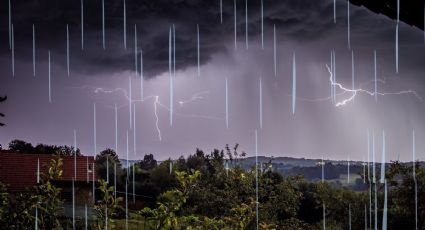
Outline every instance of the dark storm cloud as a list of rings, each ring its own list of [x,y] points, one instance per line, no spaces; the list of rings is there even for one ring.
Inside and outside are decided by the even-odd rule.
[[[66,66],[66,23],[70,26],[71,70],[89,74],[94,74],[134,70],[134,25],[137,24],[138,48],[143,50],[144,58],[144,71],[148,78],[168,70],[168,34],[171,24],[176,24],[176,69],[183,69],[197,64],[196,35],[196,24],[200,24],[201,48],[201,64],[208,62],[213,54],[219,52],[226,52],[225,43],[233,42],[234,18],[233,1],[223,1],[223,25],[220,24],[219,1],[181,0],[170,1],[166,0],[152,1],[145,1],[127,0],[127,51],[123,47],[123,1],[111,0],[105,0],[106,50],[102,49],[102,24],[101,1],[84,1],[84,42],[85,50],[81,51],[80,1],[55,1],[51,0],[41,1],[34,0],[30,1],[17,0],[12,2],[12,21],[14,25],[15,35],[16,58],[31,61],[32,55],[32,24],[36,25],[36,36],[37,62],[41,59],[46,60],[48,48],[52,53],[52,61],[63,66]],[[275,1],[264,1],[264,20],[265,34],[271,34],[274,23],[278,29],[278,36],[286,36],[298,41],[309,41],[319,38],[329,30],[332,23],[332,1],[319,1],[299,0]],[[249,32],[250,42],[259,42],[258,36],[261,32],[260,1],[248,0]],[[238,0],[237,5],[237,22],[238,40],[244,39],[245,33],[245,1]],[[1,4],[1,37],[8,38],[7,14],[7,0]],[[3,54],[8,54],[8,44],[4,41],[1,49]]]
[[[125,102],[124,91],[129,89],[128,78],[134,69],[134,24],[137,24],[139,44],[144,52],[145,70],[151,78],[144,86],[144,95],[156,95],[162,104],[169,105],[169,83],[167,78],[154,76],[168,71],[168,33],[170,25],[176,24],[176,67],[179,71],[175,83],[175,122],[171,128],[168,123],[169,111],[163,106],[156,113],[153,98],[137,104],[137,153],[155,153],[163,159],[188,153],[197,147],[213,148],[238,142],[249,153],[254,153],[254,130],[258,128],[259,76],[263,77],[264,128],[259,134],[259,151],[269,154],[346,159],[348,151],[352,158],[362,159],[366,150],[366,130],[375,131],[377,137],[383,128],[388,134],[388,149],[393,154],[386,159],[397,159],[396,154],[409,152],[411,129],[415,129],[419,140],[425,132],[423,117],[425,109],[423,102],[409,94],[378,97],[378,104],[369,96],[359,92],[355,101],[344,107],[335,108],[329,101],[315,99],[329,97],[329,74],[325,68],[331,49],[336,51],[337,81],[347,87],[351,87],[351,51],[347,47],[347,1],[337,0],[337,23],[333,24],[333,0],[264,0],[264,50],[261,46],[260,0],[248,0],[249,28],[249,50],[245,51],[245,0],[237,0],[238,50],[233,49],[234,29],[233,0],[223,0],[223,25],[220,24],[219,1],[137,1],[127,0],[127,51],[123,48],[122,1],[106,0],[106,52],[102,48],[101,13],[101,0],[85,0],[85,51],[80,50],[80,0],[51,1],[11,0],[16,43],[16,76],[12,78],[7,33],[7,1],[0,2],[0,68],[4,74],[0,86],[0,91],[9,97],[2,110],[6,115],[4,131],[0,132],[0,142],[5,143],[17,137],[35,143],[60,144],[72,144],[74,129],[78,134],[78,144],[84,153],[93,154],[93,102],[97,105],[98,150],[114,146],[114,112],[111,106]],[[400,22],[400,73],[395,75],[395,21],[361,7],[352,6],[351,11],[351,46],[355,55],[355,81],[367,90],[373,90],[373,51],[378,50],[378,77],[387,80],[377,85],[380,92],[395,92],[412,88],[421,96],[425,95],[423,84],[425,50],[422,31]],[[130,111],[124,106],[118,113],[119,155],[125,153]],[[295,116],[291,113],[292,51],[297,53],[297,107]],[[201,79],[194,79],[196,63],[196,23],[200,24],[202,75]],[[34,22],[37,32],[37,76],[32,78],[31,27]],[[68,22],[71,34],[71,74],[70,78],[64,76],[66,64],[66,26]],[[53,104],[48,103],[47,48],[52,50],[52,86]],[[224,78],[229,80],[229,129],[225,129],[225,105]],[[277,26],[277,77],[273,70],[273,24]],[[93,88],[122,89],[117,93],[95,93]],[[139,98],[139,82],[137,78],[133,83],[133,98]],[[189,100],[201,92],[210,92],[185,105],[176,102]],[[193,119],[191,115],[212,116],[219,119]],[[161,128],[163,140],[159,143],[157,129]],[[338,95],[338,102],[351,95]],[[418,144],[418,150],[425,150],[425,144]],[[408,160],[409,154],[405,154],[403,158]]]

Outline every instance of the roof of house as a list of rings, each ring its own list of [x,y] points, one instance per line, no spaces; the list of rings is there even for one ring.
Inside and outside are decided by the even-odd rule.
[[[74,156],[60,156],[41,154],[34,154],[14,153],[2,151],[0,154],[0,182],[9,185],[9,189],[14,190],[21,190],[27,187],[33,186],[37,184],[37,178],[38,164],[40,169],[40,174],[43,172],[47,172],[50,164],[50,159],[63,158],[63,163],[62,167],[63,173],[60,181],[72,181],[74,177]],[[96,174],[94,173],[93,166],[95,160],[93,156],[75,156],[76,168],[76,173],[75,182],[92,182],[93,180],[97,180]]]

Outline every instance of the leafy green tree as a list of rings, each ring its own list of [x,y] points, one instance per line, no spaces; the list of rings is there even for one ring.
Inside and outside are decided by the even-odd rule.
[[[5,219],[8,212],[9,202],[9,194],[8,194],[6,185],[0,182],[0,220],[4,220]]]
[[[134,165],[136,194],[143,195],[136,199],[145,207],[139,213],[144,219],[144,229],[256,229],[256,209],[258,205],[259,229],[301,229],[314,230],[322,228],[323,220],[322,204],[326,204],[326,228],[331,229],[348,229],[350,210],[352,229],[364,229],[365,206],[369,205],[369,190],[364,190],[368,185],[359,179],[358,190],[353,191],[352,186],[343,187],[335,183],[310,182],[302,176],[283,175],[271,169],[271,162],[262,170],[247,166],[241,158],[245,156],[237,152],[238,144],[232,150],[227,145],[224,151],[216,149],[208,154],[199,149],[186,159],[182,157],[173,162],[169,159],[158,164],[151,154],[145,156],[142,161]],[[0,184],[0,229],[30,229],[34,227],[34,209],[38,210],[38,221],[40,228],[49,229],[62,228],[60,219],[62,203],[60,199],[60,190],[53,185],[61,176],[61,161],[57,160],[50,163],[49,172],[42,175],[42,182],[24,193],[8,194],[6,186]],[[418,229],[424,228],[425,202],[425,169],[418,163],[415,168],[415,177],[412,165],[393,161],[386,170],[386,178],[388,186],[388,227],[394,229],[415,228],[415,191],[418,196]],[[106,158],[110,162],[110,183],[113,177],[113,163],[117,163],[118,180],[123,181],[127,178],[127,170],[123,170],[117,155],[113,150],[108,149],[97,155],[97,169],[101,176],[98,198],[95,208],[97,219],[96,227],[101,229],[105,227],[105,219],[109,228],[117,227],[122,221],[122,198],[113,196],[114,188],[106,183]],[[383,210],[384,185],[379,183],[376,187],[378,208],[378,226],[381,226]],[[341,165],[327,165],[332,178],[345,168]],[[48,150],[36,150],[41,152],[62,151],[66,153],[72,150],[51,145]],[[18,140],[13,143],[16,149],[28,149],[31,144]],[[305,171],[313,173],[321,168],[311,167]],[[256,174],[258,178],[258,204],[256,198]],[[130,188],[133,180],[132,173],[128,176]],[[228,168],[225,163],[231,159],[234,163]],[[174,165],[170,171],[170,163]]]
[[[108,185],[108,183],[101,178],[99,181],[99,188],[101,195],[101,199],[97,201],[97,203],[94,208],[97,224],[96,228],[100,230],[103,229],[113,229],[117,226],[113,218],[116,218],[123,209],[120,205],[123,199],[122,197],[118,197],[115,199],[113,192],[114,188]]]
[[[8,147],[10,151],[21,153],[32,153],[34,152],[34,148],[31,143],[28,143],[22,140],[15,139],[10,142],[9,143]]]
[[[230,216],[232,217],[226,217],[227,222],[233,227],[237,229],[247,229],[250,227],[254,227],[255,229],[256,223],[256,203],[255,199],[251,198],[250,198],[248,203],[243,203],[238,205],[230,210],[232,215]]]
[[[228,144],[227,143],[225,147],[226,151],[226,154],[231,163],[234,164],[232,163],[238,164],[238,159],[240,158],[244,158],[246,155],[245,151],[239,154],[238,150],[239,146],[239,144],[235,144],[235,145],[231,150]],[[234,161],[236,162],[233,162]]]
[[[60,197],[61,188],[59,188],[54,185],[54,181],[58,181],[62,176],[62,168],[63,162],[61,158],[56,159],[51,159],[49,168],[47,173],[41,172],[41,180],[40,184],[35,187],[35,192],[37,200],[38,217],[40,229],[57,229],[61,227],[60,220],[60,216],[62,212],[63,206],[63,201]]]
[[[196,159],[196,162],[201,162],[195,168],[201,172],[201,178],[199,182],[199,186],[195,188],[194,195],[189,198],[188,203],[188,213],[195,213],[212,218],[222,215],[230,215],[230,209],[240,203],[247,202],[250,196],[254,195],[254,191],[252,185],[252,177],[247,176],[247,173],[241,168],[237,167],[227,170],[224,166],[224,155],[223,151],[214,150],[211,154],[206,155],[198,151],[194,156],[188,156],[188,163],[190,158]],[[194,170],[193,165],[188,165],[187,170]]]
[[[0,208],[0,225],[2,229],[33,229],[35,221],[35,217],[33,216],[36,205],[36,200],[34,195],[29,191],[22,193],[13,194],[9,194],[5,185],[1,185],[0,191],[1,195],[0,196],[1,201]]]
[[[156,196],[165,191],[172,189],[177,186],[179,184],[175,174],[174,173],[170,173],[170,160],[166,160],[156,167],[150,171],[150,180],[156,191],[158,192]]]
[[[138,163],[141,169],[149,171],[150,170],[151,170],[157,166],[157,162],[154,158],[153,154],[145,154],[143,160]]]
[[[191,216],[179,217],[179,212],[181,212],[182,208],[186,201],[193,187],[195,187],[198,179],[200,175],[200,171],[195,171],[191,174],[184,172],[175,172],[177,180],[179,181],[179,187],[165,192],[161,194],[158,200],[157,207],[153,209],[147,207],[140,211],[141,215],[148,218],[148,220],[153,221],[156,229],[178,229],[182,225],[186,223],[196,219],[196,217]]]
[[[115,178],[114,171],[114,165],[116,165],[116,170],[117,176],[116,174],[117,182],[117,189],[121,189],[125,186],[123,184],[124,170],[122,169],[122,165],[120,161],[116,152],[112,149],[109,149],[109,148],[102,151],[97,155],[96,156],[96,165],[95,167],[97,174],[101,178],[106,181],[107,181],[108,177],[107,174],[109,174],[109,183],[113,184],[112,183]]]
[[[77,156],[81,156],[80,150],[77,148],[75,151],[74,147],[66,146],[68,145],[60,146],[53,145],[39,144],[34,147],[31,143],[16,139],[12,140],[9,144],[9,150],[15,152],[19,153],[36,154],[44,154],[62,156],[73,156],[76,152]]]
[[[425,203],[423,202],[425,199],[425,169],[416,164],[415,171],[415,178],[413,171],[413,166],[407,165],[397,161],[392,163],[386,172],[386,177],[390,193],[388,197],[389,201],[388,210],[388,225],[395,229],[408,229],[410,228],[415,229],[415,184],[416,184],[418,204],[418,228],[421,229],[425,227]]]
[[[71,147],[66,145],[62,146],[50,145],[42,144],[38,144],[33,150],[32,152],[38,154],[44,154],[62,156],[73,156],[75,153],[77,156],[81,156],[80,150],[77,148],[75,151],[74,147]]]
[[[269,170],[259,175],[259,188],[260,218],[262,222],[278,226],[281,226],[286,220],[297,217],[297,215],[302,194],[297,189],[298,183],[300,183],[300,178],[296,177],[289,177],[285,179],[278,173]]]
[[[187,171],[188,169],[186,162],[186,159],[182,156],[181,156],[174,162],[174,166],[173,167],[178,171]]]

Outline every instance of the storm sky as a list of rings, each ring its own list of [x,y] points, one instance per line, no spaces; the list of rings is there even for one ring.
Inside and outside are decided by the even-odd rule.
[[[331,85],[326,65],[330,65],[331,50],[335,50],[336,66],[336,81],[348,88],[352,89],[351,51],[348,47],[347,1],[336,0],[336,24],[334,20],[332,0],[264,0],[264,48],[261,42],[261,0],[236,0],[236,48],[234,26],[235,20],[234,1],[223,0],[223,20],[221,24],[219,0],[184,0],[126,1],[126,49],[124,45],[124,9],[122,0],[105,0],[105,50],[102,41],[102,1],[84,1],[84,50],[82,46],[80,1],[26,0],[11,0],[11,13],[14,35],[14,56],[15,74],[12,76],[12,51],[9,47],[9,18],[7,1],[0,2],[0,94],[8,95],[8,100],[0,105],[0,110],[7,116],[0,121],[7,124],[0,131],[0,142],[5,148],[11,139],[21,139],[37,144],[74,145],[73,132],[77,132],[77,145],[84,154],[93,155],[95,150],[93,108],[96,104],[96,151],[115,147],[115,119],[114,104],[118,105],[118,153],[123,158],[127,151],[127,131],[130,159],[140,159],[144,154],[153,153],[157,159],[175,158],[193,153],[197,147],[207,151],[238,143],[249,156],[255,155],[255,130],[258,129],[259,155],[314,158],[367,160],[367,133],[374,134],[377,160],[381,159],[382,133],[385,129],[387,160],[401,160],[408,161],[412,159],[412,130],[416,135],[416,157],[424,161],[425,113],[425,47],[423,30],[399,22],[399,74],[396,73],[395,39],[397,22],[383,15],[376,14],[363,7],[350,5],[350,20],[351,48],[354,53],[355,87],[374,92],[374,49],[377,55],[378,93],[394,93],[409,90],[416,93],[391,94],[378,97],[377,103],[373,96],[360,92],[346,105],[337,107],[330,100]],[[174,124],[170,127],[169,29],[175,24],[176,75],[174,79]],[[292,64],[294,53],[296,57],[297,87],[296,112],[292,114]],[[129,78],[132,82],[131,97],[135,107],[136,137],[130,124],[129,93]],[[69,28],[70,50],[70,76],[67,75],[66,28],[68,23]],[[228,78],[229,106],[229,128],[226,129],[225,84]],[[48,50],[51,54],[51,84],[52,104],[48,98]],[[144,101],[141,101],[140,52],[143,52]],[[32,27],[35,27],[36,73],[33,77]],[[197,68],[197,24],[200,32],[200,77]],[[274,25],[276,29],[277,75],[274,74]],[[263,125],[260,129],[260,77],[262,83]],[[348,98],[353,94],[337,90],[337,102]],[[248,7],[248,49],[246,43],[246,3]],[[135,26],[137,30],[137,73],[135,61]]]

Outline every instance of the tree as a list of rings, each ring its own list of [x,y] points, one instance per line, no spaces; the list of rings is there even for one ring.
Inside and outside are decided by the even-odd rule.
[[[63,145],[65,146],[57,146],[55,150],[55,155],[64,156],[73,156],[75,153],[77,156],[81,156],[81,153],[79,148],[78,148],[75,150],[73,146],[69,147],[71,146]]]
[[[140,168],[146,170],[151,170],[157,166],[157,162],[154,158],[153,154],[147,154],[145,155],[143,160],[139,162]]]
[[[10,142],[9,143],[9,150],[14,152],[23,153],[34,153],[34,148],[31,143],[28,143],[22,140],[15,139]]]
[[[123,181],[124,169],[123,171],[122,166],[117,154],[116,153],[113,149],[108,148],[102,151],[97,155],[96,156],[96,165],[95,167],[97,174],[102,179],[109,183],[115,183],[114,179],[116,178],[117,179],[116,183],[117,187],[117,189],[121,189],[124,188]],[[116,175],[114,175],[115,169],[116,167]],[[108,180],[109,177],[109,182]]]
[[[121,164],[119,158],[117,154],[113,149],[108,148],[102,151],[97,155],[96,156],[96,161],[100,161],[104,159],[108,158],[108,160],[112,160],[114,162]]]
[[[108,183],[101,178],[99,181],[99,188],[101,195],[101,199],[97,203],[94,208],[97,219],[97,229],[101,230],[102,229],[115,229],[115,222],[113,218],[117,217],[118,213],[123,210],[120,204],[123,201],[122,197],[115,198],[113,194],[113,187],[108,185]]]
[[[1,103],[7,100],[7,96],[3,96],[5,97],[0,97],[0,103]],[[0,117],[4,117],[6,116],[2,113],[0,113]],[[0,123],[0,126],[4,126],[5,124],[4,123]]]
[[[188,169],[202,170],[200,169],[205,166],[206,157],[203,151],[197,148],[195,154],[188,156],[186,163],[187,162]]]
[[[33,152],[39,154],[57,155],[60,156],[73,156],[75,153],[77,156],[81,156],[80,150],[77,147],[76,152],[74,148],[66,145],[62,146],[50,145],[43,144],[39,144],[34,148]]]
[[[302,194],[296,189],[301,180],[297,177],[288,177],[284,179],[279,173],[269,170],[263,173],[260,173],[259,178],[259,206],[260,211],[259,211],[262,222],[281,226],[284,222],[292,218],[296,218]]]
[[[51,159],[49,168],[47,173],[41,173],[41,183],[35,187],[35,191],[37,200],[36,206],[38,210],[39,225],[41,229],[58,229],[61,225],[59,219],[59,217],[63,208],[63,201],[60,196],[61,189],[56,187],[52,182],[59,180],[62,176],[62,158],[55,159]]]
[[[15,152],[19,153],[36,154],[58,155],[59,156],[73,156],[76,152],[77,156],[81,156],[80,150],[77,148],[75,151],[74,147],[66,146],[68,145],[61,146],[42,144],[38,144],[34,147],[31,143],[16,139],[12,140],[9,144],[9,150]]]
[[[7,192],[7,190],[6,185],[0,182],[0,221],[5,219],[6,215],[8,211],[9,201],[9,195]],[[4,226],[3,223],[2,225]]]
[[[145,169],[141,169],[140,163],[134,165],[136,194],[141,195],[144,207],[139,213],[144,219],[144,229],[256,229],[257,204],[258,205],[259,229],[321,229],[323,222],[323,204],[326,204],[326,227],[330,229],[349,229],[349,212],[351,216],[351,229],[364,229],[365,213],[369,224],[368,208],[369,202],[369,190],[354,191],[349,186],[343,187],[330,183],[310,182],[302,176],[283,175],[272,170],[270,160],[264,169],[260,170],[254,166],[244,168],[236,164],[228,169],[224,165],[226,150],[214,149],[209,155],[198,149],[195,154],[189,156],[187,160],[182,157],[170,169],[171,159],[164,161],[157,165],[152,155],[145,156],[143,162]],[[59,196],[60,190],[52,183],[61,176],[61,160],[51,161],[49,172],[42,175],[42,182],[24,193],[8,194],[7,188],[0,183],[0,229],[30,229],[34,227],[36,207],[38,211],[38,222],[41,229],[60,228],[59,220],[63,203]],[[423,229],[425,218],[425,172],[425,168],[417,163],[414,171],[412,165],[393,161],[387,168],[386,177],[388,188],[388,226],[395,229],[415,228],[415,192],[418,196],[418,229]],[[102,229],[107,222],[109,227],[120,228],[118,218],[122,218],[121,198],[114,199],[113,188],[101,178],[99,185],[95,214],[97,218],[97,228]],[[113,173],[112,163],[120,160],[113,150],[107,149],[99,154],[96,158],[99,166],[105,167],[107,158],[111,165],[110,173]],[[383,184],[378,183],[376,187],[378,210],[378,225],[381,227],[384,195]],[[120,163],[117,168],[118,179],[126,178],[126,170],[122,170]],[[258,174],[258,204],[256,198],[256,178]],[[232,157],[239,157],[243,154],[235,154],[228,148]],[[24,146],[29,143],[16,141],[15,144]],[[341,166],[332,167],[337,171]],[[132,173],[128,181],[132,181]],[[301,166],[299,173],[303,172]]]
[[[2,229],[33,229],[35,218],[33,215],[36,204],[36,200],[32,190],[21,193],[13,194],[7,192],[7,187],[0,183],[0,225]]]
[[[148,192],[150,189],[151,193],[149,194],[144,194],[148,196],[156,197],[160,194],[166,191],[174,188],[179,185],[178,184],[178,180],[176,178],[176,174],[174,173],[170,173],[170,160],[166,160],[150,171],[149,172],[149,186],[151,186],[151,188],[143,188],[142,190],[146,189]]]
[[[143,216],[148,218],[155,223],[155,229],[178,229],[187,222],[189,222],[198,219],[194,216],[179,217],[178,213],[180,212],[194,186],[196,186],[197,180],[200,176],[200,171],[195,171],[191,174],[184,172],[175,172],[177,179],[179,183],[179,187],[165,192],[160,195],[157,208],[153,209],[147,207],[140,211],[139,213]]]
[[[256,203],[254,199],[250,198],[248,203],[243,203],[231,209],[232,216],[226,218],[227,222],[235,228],[238,229],[249,229],[249,227],[254,228],[255,228],[256,212],[255,214],[256,207]]]
[[[390,193],[388,196],[388,225],[396,229],[415,229],[415,186],[417,190],[418,208],[418,229],[423,229],[425,226],[425,202],[423,202],[425,199],[425,168],[419,166],[419,162],[415,166],[415,176],[413,176],[413,166],[407,165],[397,161],[392,163],[386,172],[386,179]]]

